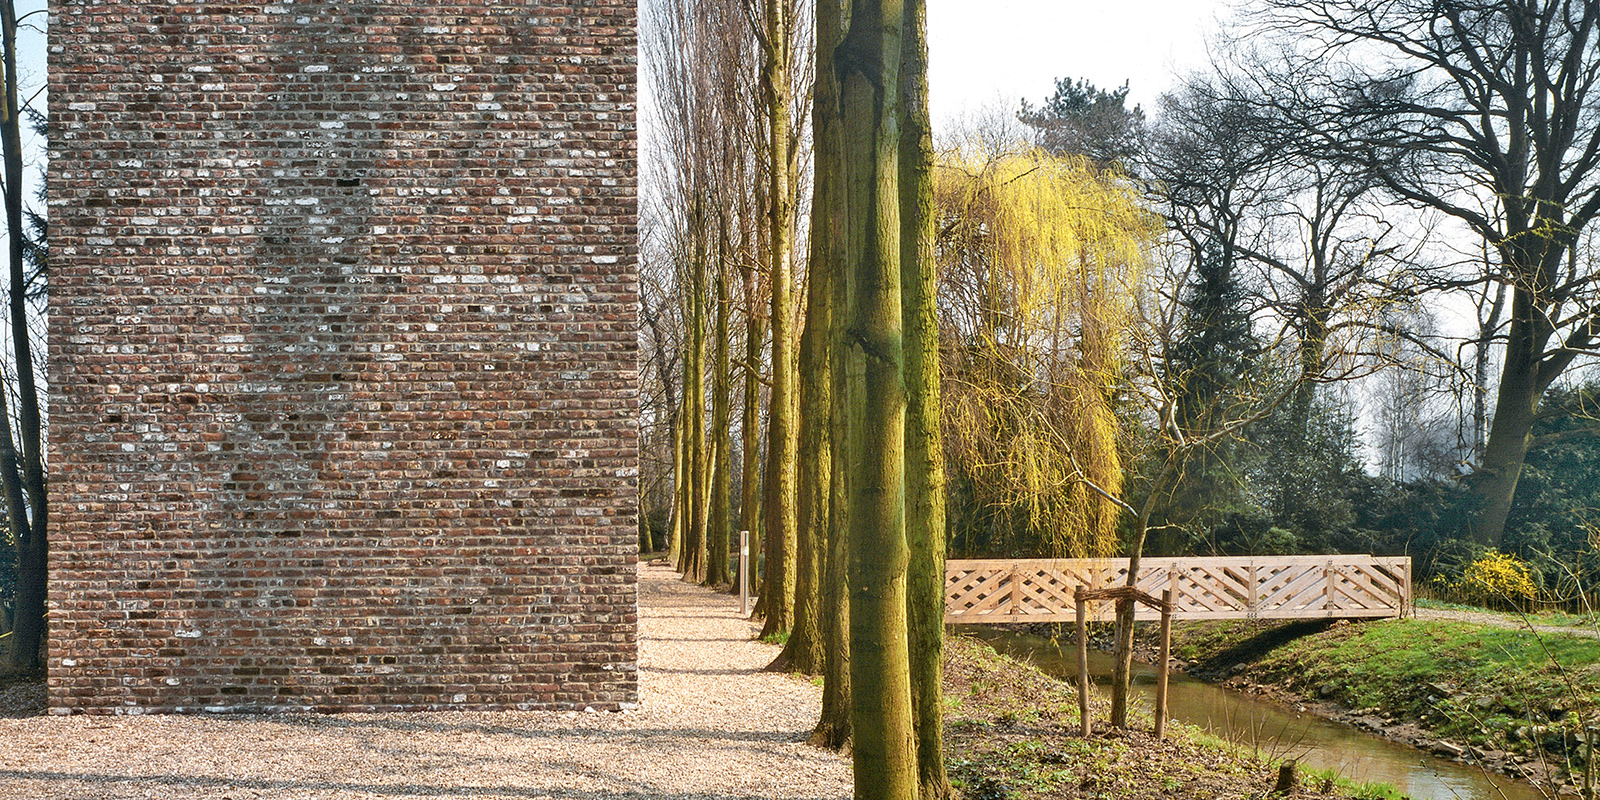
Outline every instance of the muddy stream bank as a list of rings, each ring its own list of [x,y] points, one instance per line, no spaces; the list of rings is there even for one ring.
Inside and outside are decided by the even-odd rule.
[[[1171,717],[1270,757],[1291,758],[1310,768],[1329,770],[1348,780],[1387,783],[1416,800],[1533,800],[1544,796],[1532,784],[1490,771],[1483,766],[1442,758],[1403,743],[1362,730],[1357,724],[1327,718],[1332,709],[1280,702],[1215,685],[1181,674],[1173,674],[1168,698]],[[1012,657],[1033,662],[1044,671],[1061,679],[1076,679],[1076,657],[1070,638],[1057,639],[993,629],[967,631]],[[1136,665],[1135,688],[1140,704],[1152,706],[1155,677],[1153,666]],[[1108,653],[1092,650],[1089,668],[1096,686],[1108,684],[1113,661]],[[1404,739],[1404,731],[1382,731],[1392,736]]]

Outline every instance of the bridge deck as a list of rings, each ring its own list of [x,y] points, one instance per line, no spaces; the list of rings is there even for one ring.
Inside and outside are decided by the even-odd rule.
[[[1399,617],[1411,609],[1412,593],[1409,557],[1376,557],[1368,555],[1148,558],[1142,561],[1136,587],[1158,597],[1168,588],[1174,593],[1174,619],[1263,619]],[[954,560],[947,562],[946,623],[1072,622],[1075,617],[1074,592],[1079,586],[1092,591],[1126,584],[1127,559],[1042,559],[1038,560]],[[1090,602],[1091,619],[1110,619],[1112,612],[1110,602]],[[1137,619],[1157,619],[1155,610],[1139,607]]]

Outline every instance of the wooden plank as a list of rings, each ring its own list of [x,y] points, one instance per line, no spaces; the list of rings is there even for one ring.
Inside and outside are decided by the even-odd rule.
[[[972,571],[958,578],[962,583],[951,584],[947,576],[947,599],[951,601],[966,602],[975,597],[982,598],[993,594],[1006,577],[1007,573],[997,571],[993,572],[984,572]]]
[[[1352,581],[1358,583],[1371,597],[1383,600],[1398,600],[1403,594],[1401,587],[1401,582],[1386,570],[1378,569],[1358,568],[1351,570],[1348,574]]]
[[[995,607],[1005,595],[1000,589],[1010,575],[1002,571],[996,571],[987,574],[975,583],[970,583],[953,597],[947,593],[947,609],[954,607],[958,613],[980,614]],[[969,574],[979,574],[975,572]]]
[[[1355,554],[1333,555],[1267,556],[1228,556],[1165,558],[1147,560],[1141,570],[1153,568],[1164,568],[1169,564],[1213,566],[1217,567],[1233,565],[1247,567],[1252,563],[1263,565],[1325,565],[1329,563],[1350,564],[1393,563],[1408,559],[1404,557],[1379,557]],[[988,559],[948,560],[946,566],[953,567],[963,564],[987,565],[1005,565],[1009,568],[1023,568],[1044,567],[1058,569],[1070,566],[1093,565],[1106,565],[1115,570],[1125,570],[1127,563],[1126,558],[1101,558],[1097,559],[1038,559],[996,560]]]
[[[1316,597],[1320,596],[1324,575],[1317,571],[1306,571],[1295,575],[1294,579],[1267,594],[1262,600],[1259,607],[1263,609],[1272,608],[1303,608],[1314,602]]]
[[[1361,569],[1357,568],[1342,572],[1342,577],[1348,584],[1346,588],[1349,596],[1363,607],[1397,608],[1399,604],[1399,586],[1380,584],[1373,575]]]
[[[1226,569],[1217,569],[1198,567],[1191,567],[1184,575],[1190,582],[1192,587],[1200,592],[1196,599],[1210,598],[1216,602],[1209,603],[1214,609],[1233,608],[1244,609],[1247,604],[1248,592],[1245,587],[1235,582],[1235,578],[1227,573]]]
[[[1074,602],[1073,592],[1080,584],[1071,582],[1060,574],[1042,571],[1030,571],[1021,579],[1020,586],[1026,588],[1030,598],[1049,608],[1071,608]]]
[[[1398,616],[1411,610],[1410,558],[1345,555],[1323,556],[1181,558],[1146,561],[1134,585],[1149,594],[1173,591],[1175,619],[1267,619]],[[1127,585],[1125,559],[1023,559],[1019,560],[959,560],[947,562],[946,622],[1076,621],[1073,592],[1080,587],[1092,591]],[[1084,609],[1098,619],[1112,616],[1112,604],[1090,600]],[[1152,619],[1156,614],[1141,608],[1136,618]]]

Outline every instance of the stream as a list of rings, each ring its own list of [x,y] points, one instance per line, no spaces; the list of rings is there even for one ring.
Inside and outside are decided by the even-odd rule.
[[[1528,783],[1466,765],[1440,759],[1410,747],[1319,716],[1229,690],[1180,674],[1171,674],[1169,682],[1169,717],[1235,742],[1271,758],[1292,758],[1309,768],[1330,770],[1349,781],[1388,783],[1415,800],[1536,800],[1544,796]],[[1004,654],[1033,663],[1048,674],[1076,681],[1076,652],[1070,639],[1061,641],[1060,649],[1050,638],[989,630],[972,633]],[[1152,708],[1156,674],[1150,665],[1135,664],[1135,701]],[[1108,684],[1113,660],[1111,654],[1090,650],[1090,668],[1095,685]]]

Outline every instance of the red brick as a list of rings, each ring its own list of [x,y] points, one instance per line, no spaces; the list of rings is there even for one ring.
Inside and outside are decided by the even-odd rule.
[[[636,334],[635,17],[634,0],[495,0],[175,3],[168,0],[61,0],[52,4],[50,71],[52,260],[50,458],[53,494],[50,683],[52,712],[614,707],[635,701]]]

